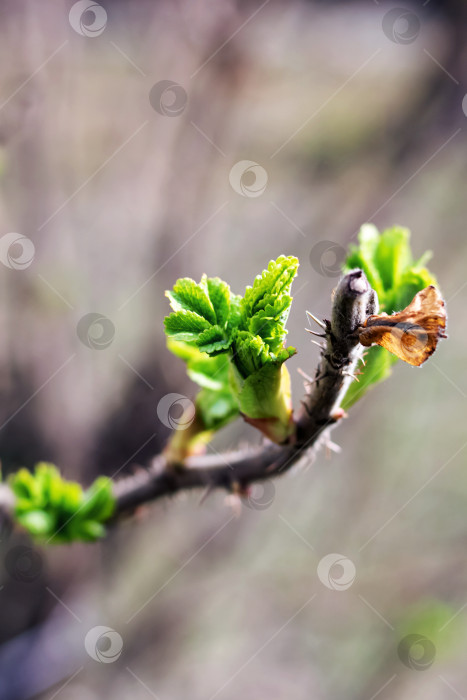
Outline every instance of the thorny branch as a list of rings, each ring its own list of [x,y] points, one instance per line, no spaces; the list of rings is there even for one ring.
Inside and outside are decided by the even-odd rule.
[[[199,488],[209,489],[222,488],[245,495],[251,483],[265,480],[281,475],[303,460],[311,461],[320,445],[327,440],[331,429],[345,416],[340,404],[353,377],[353,373],[363,350],[355,332],[368,316],[377,312],[376,296],[362,270],[354,270],[341,279],[334,293],[331,320],[321,321],[312,317],[319,325],[320,333],[314,333],[322,338],[321,357],[314,378],[306,383],[307,391],[300,410],[295,417],[295,430],[291,439],[284,446],[268,442],[259,447],[216,455],[205,455],[188,458],[184,464],[171,465],[163,453],[154,458],[149,468],[140,470],[115,482],[116,509],[113,520],[130,513],[143,504],[182,491]],[[15,498],[7,485],[3,484],[0,490],[0,522],[10,522]]]
[[[319,322],[323,342],[321,358],[313,380],[308,383],[301,409],[295,419],[295,432],[291,440],[285,445],[267,443],[258,448],[219,455],[206,455],[188,458],[183,465],[169,465],[163,454],[155,457],[150,468],[116,482],[114,490],[117,500],[116,517],[132,511],[139,506],[150,501],[185,490],[199,488],[211,489],[220,488],[244,494],[251,483],[268,479],[281,475],[302,459],[311,460],[319,446],[326,440],[331,429],[345,414],[339,406],[353,377],[353,373],[363,350],[355,334],[356,330],[368,316],[377,312],[377,302],[375,294],[361,270],[354,270],[341,279],[334,294],[331,321]]]

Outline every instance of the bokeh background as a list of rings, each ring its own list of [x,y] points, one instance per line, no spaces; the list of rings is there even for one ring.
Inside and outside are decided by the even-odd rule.
[[[449,338],[422,370],[398,363],[390,380],[370,391],[332,435],[343,451],[259,489],[238,518],[224,494],[193,494],[154,504],[117,528],[100,544],[29,550],[31,543],[19,533],[0,542],[0,699],[93,700],[98,698],[223,699],[268,697],[316,699],[454,698],[467,696],[467,521],[465,344],[467,179],[467,6],[465,2],[335,2],[214,0],[65,2],[61,0],[1,0],[0,13],[0,450],[4,473],[45,458],[58,464],[66,477],[89,483],[97,474],[122,475],[147,464],[162,447],[169,431],[157,418],[157,403],[167,392],[195,395],[181,362],[166,351],[161,322],[169,307],[163,293],[180,276],[219,275],[239,293],[278,254],[296,254],[302,263],[294,288],[289,340],[300,352],[289,362],[297,406],[303,389],[298,367],[312,373],[319,354],[304,331],[306,309],[325,318],[336,281],[333,251],[318,261],[309,253],[322,240],[346,247],[366,220],[382,228],[398,223],[411,229],[414,255],[433,250],[432,268],[447,301]],[[210,449],[221,450],[259,441],[256,432],[239,422],[223,431]],[[338,553],[345,567],[335,564],[326,587],[316,572],[321,558]],[[228,173],[243,159],[260,167],[231,186]],[[355,565],[354,583],[331,590],[350,565]],[[116,631],[105,636],[85,635],[99,625]],[[98,663],[99,656],[113,653],[113,663]]]

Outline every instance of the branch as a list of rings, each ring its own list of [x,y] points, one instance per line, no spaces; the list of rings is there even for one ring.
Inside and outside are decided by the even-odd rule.
[[[169,464],[163,454],[156,457],[149,468],[119,480],[114,487],[117,503],[115,518],[153,500],[182,491],[197,488],[213,489],[218,488],[244,493],[249,484],[282,475],[302,459],[312,460],[318,447],[328,439],[329,432],[344,415],[340,405],[350,383],[354,378],[353,373],[363,350],[355,334],[356,329],[361,326],[366,318],[377,311],[376,295],[361,270],[355,270],[341,278],[334,295],[331,321],[320,322],[325,340],[315,378],[307,385],[307,393],[302,403],[302,407],[295,420],[295,434],[288,444],[282,445],[267,443],[259,448],[218,455],[191,457],[182,465]]]
[[[353,270],[341,279],[335,291],[330,321],[317,321],[322,332],[317,334],[322,337],[321,356],[314,378],[305,384],[307,391],[300,410],[294,420],[294,434],[283,445],[267,442],[261,447],[217,455],[205,455],[188,458],[183,464],[173,464],[164,453],[155,457],[148,469],[140,469],[134,474],[116,481],[112,488],[116,499],[116,509],[112,518],[113,522],[130,513],[143,504],[182,491],[198,488],[210,489],[221,488],[244,495],[251,483],[266,480],[283,474],[303,459],[310,462],[321,444],[329,440],[329,432],[345,415],[340,405],[350,383],[354,378],[353,372],[363,351],[356,332],[368,316],[377,311],[376,294],[371,288],[362,270]],[[0,527],[8,528],[14,519],[15,496],[6,484],[0,484]]]

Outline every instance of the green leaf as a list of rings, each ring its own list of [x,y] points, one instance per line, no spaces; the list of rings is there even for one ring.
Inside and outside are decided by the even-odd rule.
[[[40,496],[40,490],[36,481],[30,471],[24,468],[22,468],[15,473],[14,489],[15,496],[19,499],[23,499],[28,502],[36,497]]]
[[[16,499],[15,506],[15,515],[18,522],[35,538],[56,543],[73,541],[77,539],[96,539],[97,533],[104,534],[103,524],[112,514],[115,507],[115,498],[112,492],[112,481],[105,477],[99,477],[85,493],[77,482],[64,480],[55,465],[47,463],[38,463],[33,474],[21,468],[16,474],[10,475],[9,482]]]
[[[25,513],[22,513],[18,519],[21,525],[27,529],[32,535],[43,536],[53,531],[56,522],[52,514],[41,510],[31,510]]]
[[[202,352],[196,347],[169,339],[168,348],[187,363],[187,372],[190,378],[204,389],[198,393],[195,402],[196,410],[200,417],[203,428],[207,430],[217,430],[238,416],[239,412],[238,403],[231,390],[229,376],[230,361],[226,354],[220,354],[213,356],[209,356]]]
[[[246,288],[244,297],[241,303],[242,321],[243,321],[242,328],[247,331],[249,320],[259,311],[263,309],[269,304],[273,304],[278,297],[289,292],[298,268],[298,259],[291,256],[281,256],[275,261],[270,261],[267,269],[262,274],[257,276],[252,286]]]
[[[248,329],[251,334],[260,336],[269,347],[271,352],[278,352],[282,346],[287,332],[285,328],[292,299],[289,295],[283,294],[276,299],[273,304],[267,304],[264,309],[257,312],[250,320],[248,325]]]
[[[168,336],[179,340],[188,342],[193,341],[197,341],[200,334],[205,330],[210,328],[209,322],[205,319],[196,313],[191,311],[178,311],[171,314],[164,319],[165,332]]]
[[[92,520],[87,520],[85,521],[81,521],[75,525],[75,528],[73,534],[73,540],[79,539],[79,540],[87,542],[93,542],[103,537],[106,533],[105,527],[99,522]]]
[[[237,334],[233,348],[233,356],[232,360],[241,375],[245,378],[258,371],[262,367],[272,361],[267,344],[257,335],[254,336],[250,333],[246,331],[241,331]]]
[[[216,317],[216,323],[224,329],[229,318],[230,312],[230,287],[224,282],[217,277],[215,278],[207,278],[206,282],[210,300],[214,309]]]
[[[214,325],[199,334],[197,341],[197,345],[200,351],[212,355],[225,351],[231,346],[231,338],[225,338],[222,328],[218,325]]]
[[[62,490],[61,503],[52,503],[66,512],[72,514],[80,507],[83,499],[83,492],[82,488],[78,483],[70,482],[63,483]]]
[[[115,507],[115,500],[112,493],[112,481],[106,477],[98,477],[84,494],[83,504],[80,510],[81,519],[96,519],[104,522],[113,514]]]
[[[227,327],[231,332],[239,327],[241,322],[242,314],[241,303],[242,305],[242,299],[241,295],[235,295],[231,293],[230,300],[230,314],[228,322]]]
[[[208,430],[217,430],[224,426],[239,415],[238,403],[229,388],[228,390],[215,391],[208,389],[204,389],[197,394],[196,401],[196,408],[202,417],[203,423]]]
[[[394,290],[398,288],[400,284],[403,272],[410,268],[413,261],[409,243],[410,233],[408,229],[400,227],[394,227],[384,231],[381,235],[379,243],[376,249],[374,259],[383,283],[385,291]]]
[[[179,341],[196,343],[202,352],[212,355],[227,351],[232,341],[232,335],[239,320],[234,298],[234,307],[231,314],[232,297],[229,286],[218,278],[208,278],[204,274],[199,285],[189,278],[179,279],[172,290],[166,292],[174,312],[164,319],[164,323],[167,336]]]
[[[202,387],[214,390],[220,390],[228,388],[228,374],[229,360],[226,354],[211,357],[202,352],[195,346],[185,343],[169,339],[167,345],[170,351],[185,361],[187,365],[187,372],[190,378]]]
[[[362,373],[359,377],[359,382],[355,381],[351,383],[341,404],[344,410],[348,410],[357,400],[361,398],[370,386],[384,380],[390,376],[392,365],[397,361],[396,357],[388,352],[383,348],[379,346],[372,346],[367,352],[365,356],[365,367],[362,362],[358,368]]]
[[[199,285],[190,278],[184,278],[177,280],[172,291],[167,291],[165,295],[169,298],[172,307],[174,311],[189,311],[194,312],[205,319],[210,324],[216,324],[216,315],[214,309],[207,292],[206,278],[204,276]]]
[[[427,269],[423,267],[413,267],[403,273],[399,287],[395,290],[394,297],[394,301],[392,306],[388,304],[390,310],[389,313],[405,308],[412,300],[416,293],[430,285],[437,285],[437,281],[434,275]]]

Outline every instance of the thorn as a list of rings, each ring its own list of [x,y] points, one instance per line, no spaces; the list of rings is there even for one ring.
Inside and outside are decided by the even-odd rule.
[[[310,383],[313,383],[315,380],[312,378],[305,372],[300,368],[297,369],[298,373]]]
[[[326,447],[332,452],[338,454],[342,452],[342,448],[331,440],[328,440],[327,444],[326,442]]]
[[[342,451],[340,446],[330,440],[329,440],[324,443],[325,450],[325,459],[330,460],[333,452],[338,454]]]
[[[346,371],[341,372],[345,375],[350,377],[356,381],[359,382],[359,381],[358,377],[354,374],[350,372]]]
[[[320,320],[311,313],[308,311],[306,311],[307,316],[320,326],[322,328],[325,330],[326,330],[326,326],[324,322]]]
[[[311,339],[311,343],[312,343],[319,347],[320,349],[324,351],[327,348],[322,343],[312,340]]]
[[[326,334],[323,334],[317,333],[311,329],[305,328],[305,331],[315,336],[322,338],[326,338]]]
[[[232,510],[233,515],[237,518],[241,515],[242,509],[242,504],[241,497],[236,493],[231,493],[226,496],[224,501],[226,506]]]
[[[309,385],[311,387],[312,384],[316,384],[318,385],[321,380],[329,376],[329,373],[325,373],[325,374],[318,376],[317,376],[312,380],[311,381]],[[308,394],[312,392],[310,391],[306,392],[308,393]]]

